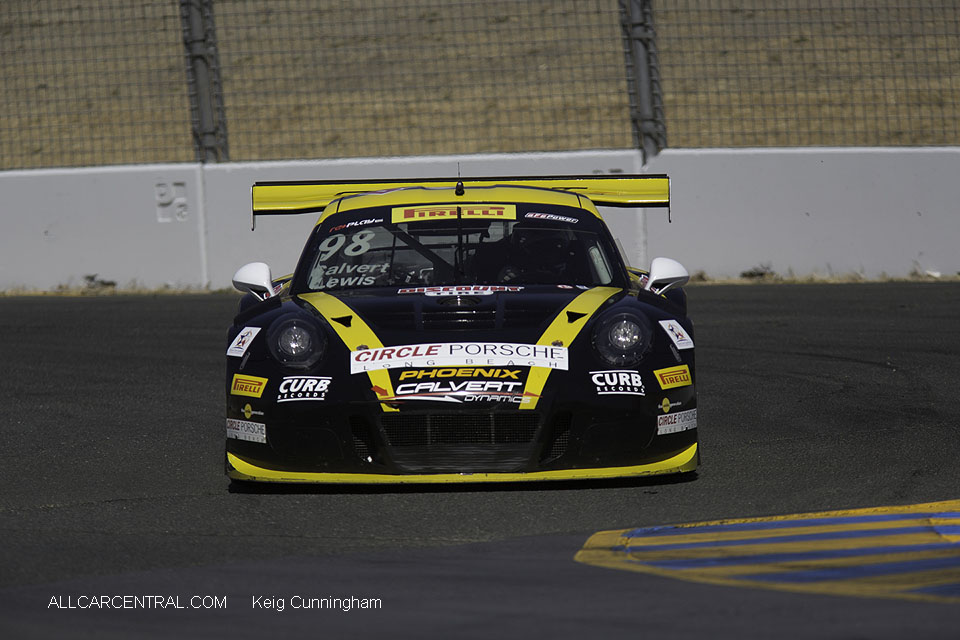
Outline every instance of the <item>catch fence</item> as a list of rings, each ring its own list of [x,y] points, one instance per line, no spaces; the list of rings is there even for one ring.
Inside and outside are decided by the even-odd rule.
[[[960,5],[932,0],[317,0],[90,0],[79,4],[52,0],[3,0],[0,4],[0,169],[168,162],[227,161],[640,148],[649,156],[664,147],[903,145],[960,144]]]

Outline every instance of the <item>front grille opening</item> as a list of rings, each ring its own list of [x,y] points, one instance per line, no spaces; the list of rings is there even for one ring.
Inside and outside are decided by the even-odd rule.
[[[496,325],[496,310],[486,310],[482,311],[470,309],[445,310],[436,310],[424,311],[422,315],[423,328],[427,330],[462,329],[467,328],[475,330],[484,329],[494,329]]]
[[[555,420],[552,428],[553,438],[549,446],[544,449],[545,453],[541,458],[541,462],[550,462],[560,457],[565,454],[569,446],[572,415],[569,413],[562,413]]]
[[[352,441],[354,452],[357,457],[366,462],[374,462],[375,448],[369,426],[367,422],[353,415],[350,419]]]
[[[534,412],[528,415],[508,413],[472,414],[410,414],[401,413],[382,416],[381,423],[389,444],[394,447],[414,447],[450,445],[481,445],[526,444],[532,442],[539,426],[539,418]]]

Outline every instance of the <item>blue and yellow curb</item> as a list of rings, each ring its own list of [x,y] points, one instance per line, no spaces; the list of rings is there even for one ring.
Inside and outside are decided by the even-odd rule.
[[[574,560],[590,565],[627,570],[709,584],[823,594],[960,603],[960,500],[921,504],[717,521],[599,532],[591,536]]]

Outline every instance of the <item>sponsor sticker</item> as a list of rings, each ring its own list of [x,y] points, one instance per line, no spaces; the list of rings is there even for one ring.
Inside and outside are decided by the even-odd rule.
[[[236,337],[228,348],[226,352],[228,356],[242,357],[246,352],[255,337],[261,329],[260,327],[244,327]]]
[[[697,428],[697,409],[692,409],[671,414],[659,416],[657,420],[657,429],[658,435],[670,434],[692,429]]]
[[[231,388],[231,395],[245,396],[257,398],[262,397],[263,392],[269,379],[254,376],[234,374]]]
[[[458,285],[456,286],[438,286],[424,287],[402,288],[398,290],[398,294],[410,294],[415,293],[433,297],[439,296],[458,295],[473,295],[486,296],[501,292],[517,292],[521,291],[525,288],[521,286],[491,285]]]
[[[464,367],[462,368],[450,368],[407,370],[400,373],[399,377],[400,381],[415,379],[456,378],[506,379],[520,381],[521,369],[512,369],[472,367]]]
[[[382,219],[377,219],[371,218],[357,221],[353,221],[330,228],[330,233],[336,232],[355,227],[366,226],[374,224],[381,224],[385,221]]]
[[[459,403],[490,401],[522,404],[531,400],[533,396],[526,396],[523,392],[524,383],[505,380],[429,380],[425,381],[408,382],[397,385],[394,397],[386,397],[379,393],[381,401],[406,400],[417,400]]]
[[[539,219],[562,222],[573,224],[575,224],[580,221],[576,218],[547,213],[529,212],[524,217],[528,219]]]
[[[665,390],[672,388],[687,386],[692,384],[690,372],[687,365],[679,365],[681,366],[672,367],[665,369],[655,370],[654,373],[658,381],[661,388]]]
[[[251,404],[248,403],[243,407],[242,412],[245,418],[249,419],[254,416],[263,416],[265,415],[263,411],[255,410],[252,408]]]
[[[637,370],[608,370],[604,371],[590,371],[591,380],[595,386],[597,395],[628,395],[645,396],[645,390],[641,375]]]
[[[460,205],[455,204],[445,204],[396,207],[391,209],[391,219],[393,223],[410,222],[430,220],[457,218],[459,206],[461,219],[493,219],[516,220],[516,206],[511,204],[468,204]]]
[[[352,351],[350,355],[351,374],[381,369],[431,367],[524,367],[533,366],[564,370],[568,370],[568,352],[567,347],[509,343],[481,342],[457,342],[453,343],[432,343],[412,345],[402,345]]]
[[[676,347],[681,350],[694,348],[694,342],[680,323],[674,320],[662,320],[659,323]]]
[[[278,388],[277,402],[308,401],[323,401],[332,379],[328,377],[310,376],[290,376],[284,377]]]
[[[261,443],[266,443],[266,439],[265,424],[236,419],[226,419],[226,437],[229,438]]]
[[[669,413],[670,410],[679,407],[683,405],[683,403],[678,401],[672,401],[668,398],[664,397],[659,405],[661,409],[664,414]]]

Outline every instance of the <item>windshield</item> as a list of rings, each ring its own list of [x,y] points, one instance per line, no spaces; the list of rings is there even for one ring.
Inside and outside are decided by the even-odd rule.
[[[554,284],[587,286],[622,285],[621,266],[608,233],[598,218],[581,210],[533,204],[473,204],[468,203],[379,208],[330,216],[317,229],[302,260],[300,280],[308,290],[323,291],[386,286],[482,284]]]

